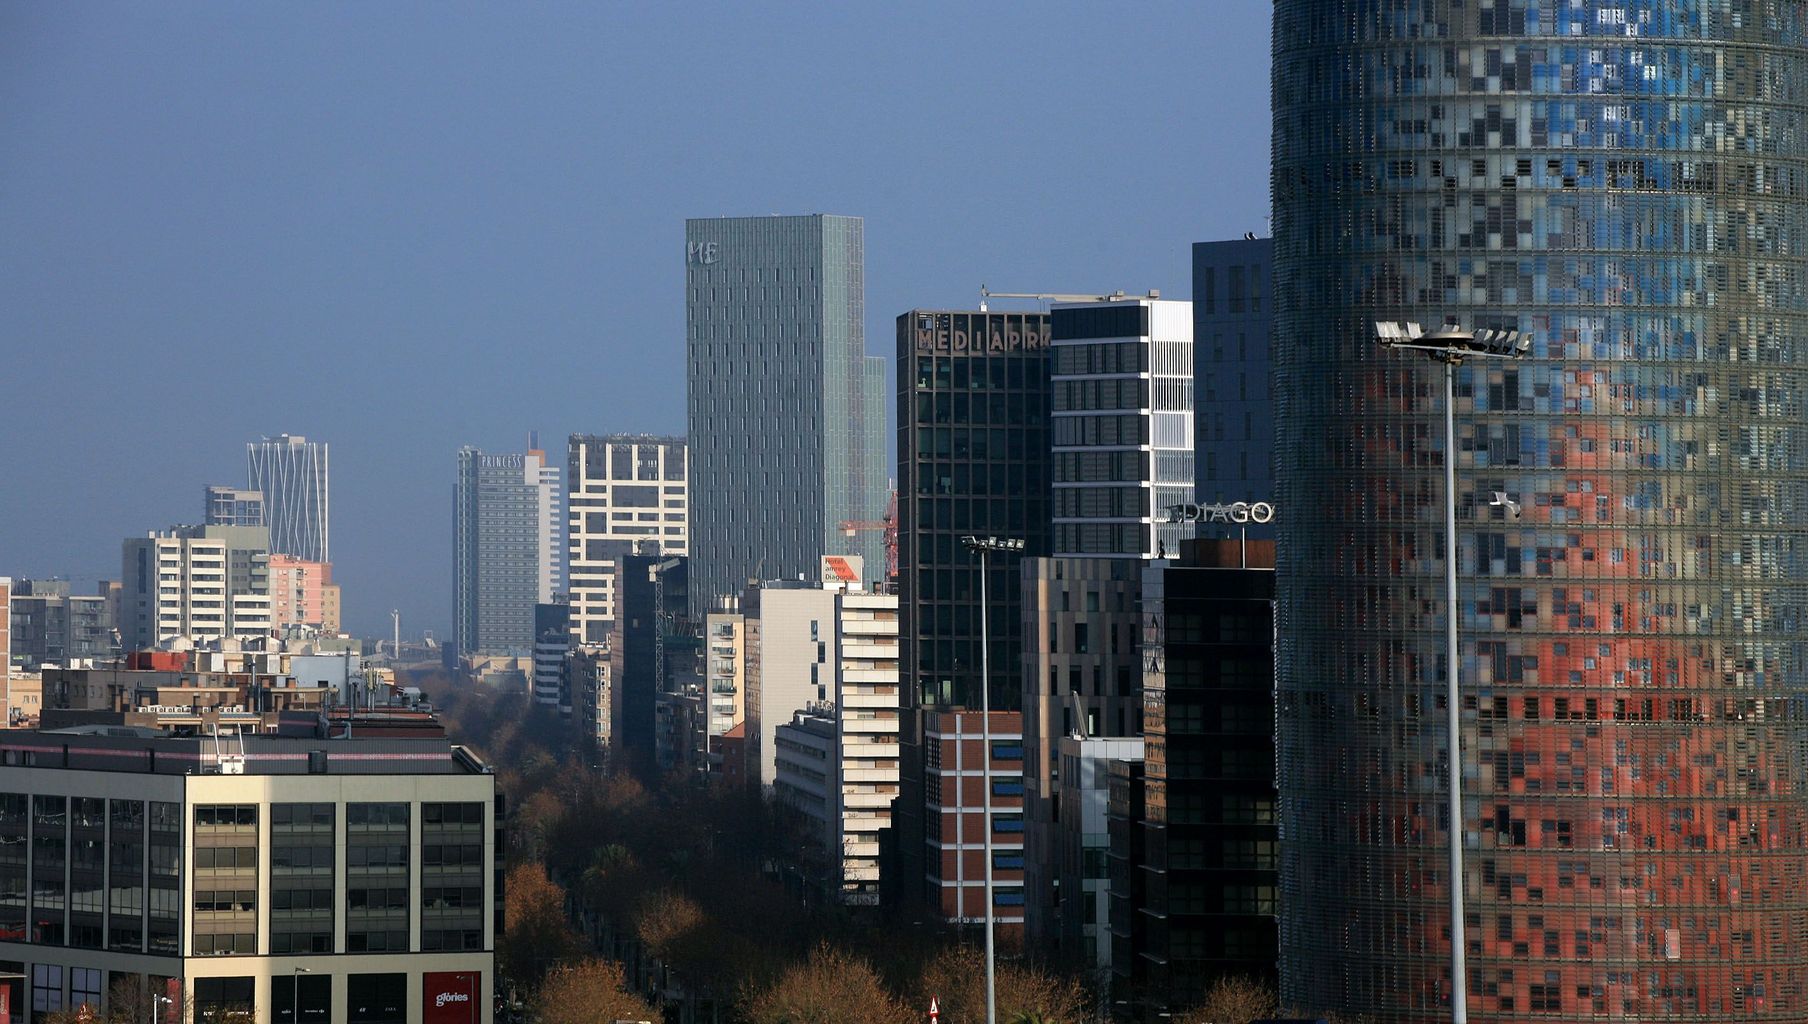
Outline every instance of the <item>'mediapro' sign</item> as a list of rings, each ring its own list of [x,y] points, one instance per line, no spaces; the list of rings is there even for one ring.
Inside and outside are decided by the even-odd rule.
[[[985,352],[1011,352],[1048,347],[1050,335],[1048,328],[1021,330],[1014,323],[1002,328],[994,324],[976,323],[972,330],[959,330],[941,326],[930,328],[919,327],[915,333],[916,352],[923,354]]]
[[[1268,523],[1274,518],[1275,510],[1272,504],[1265,502],[1235,502],[1237,503],[1201,505],[1191,503],[1166,506],[1167,523],[1195,522],[1241,524],[1254,523]]]

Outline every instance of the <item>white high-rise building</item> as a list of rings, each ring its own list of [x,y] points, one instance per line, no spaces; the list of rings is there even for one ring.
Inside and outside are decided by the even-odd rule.
[[[568,445],[567,512],[571,625],[576,643],[594,645],[607,641],[616,613],[615,572],[618,558],[633,554],[688,556],[688,488],[686,478],[686,441],[682,438],[635,435],[571,435]]]
[[[1055,303],[1051,310],[1051,442],[1053,458],[1053,554],[1058,557],[1152,558],[1178,551],[1178,540],[1193,536],[1192,524],[1167,521],[1166,508],[1192,502],[1195,485],[1193,324],[1191,302],[1159,300],[1152,295],[1079,303]]]
[[[799,810],[819,831],[814,855],[808,858],[844,903],[876,905],[879,899],[880,833],[891,826],[891,810],[900,779],[899,719],[898,596],[847,590],[833,594],[834,701],[813,701],[774,729],[772,751],[774,795]],[[769,653],[762,639],[762,659]]]
[[[843,902],[877,905],[879,897],[880,833],[891,826],[891,804],[897,796],[900,776],[899,743],[900,672],[899,667],[899,604],[897,595],[847,591],[837,599],[839,663],[837,694],[839,726],[839,835],[842,860],[840,887]]]
[[[267,543],[260,548],[262,529],[247,527],[189,527],[151,533],[124,541],[122,567],[124,582],[119,626],[125,651],[146,649],[179,636],[201,641],[268,636],[272,629],[272,599],[269,592]]]
[[[490,454],[469,446],[459,451],[459,476],[456,490],[455,643],[460,654],[478,652],[528,656],[535,642],[535,605],[553,603],[563,584],[563,533],[562,490],[559,467],[548,464],[544,452],[534,447],[524,453]]]
[[[331,562],[329,539],[329,452],[327,442],[310,442],[303,436],[283,434],[247,444],[250,489],[263,495],[264,524],[270,531],[271,551],[315,562]]]

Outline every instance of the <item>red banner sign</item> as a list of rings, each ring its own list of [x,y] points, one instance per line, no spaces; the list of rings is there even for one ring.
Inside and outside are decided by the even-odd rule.
[[[423,1024],[477,1024],[482,1018],[480,1001],[482,994],[480,972],[428,972],[423,974]]]

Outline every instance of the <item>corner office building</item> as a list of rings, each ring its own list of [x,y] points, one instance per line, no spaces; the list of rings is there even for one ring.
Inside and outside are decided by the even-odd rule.
[[[692,618],[699,620],[722,597],[739,595],[749,580],[814,578],[824,554],[857,554],[876,571],[886,564],[878,531],[843,534],[842,521],[878,521],[886,506],[884,358],[866,356],[864,344],[863,221],[855,217],[808,215],[687,220],[686,225],[686,302]]]
[[[349,1024],[490,1024],[498,907],[495,779],[487,767],[444,739],[190,738],[114,729],[107,734],[75,729],[8,734],[0,742],[0,974],[11,973],[11,1006],[40,1014],[90,1005],[98,1015],[132,1007],[107,1006],[111,998],[170,1007],[157,1019],[202,1021],[249,1007],[258,1022],[338,1022]]]

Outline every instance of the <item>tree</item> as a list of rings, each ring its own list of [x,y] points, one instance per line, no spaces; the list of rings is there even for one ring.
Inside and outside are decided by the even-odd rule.
[[[1244,976],[1227,976],[1217,979],[1208,989],[1200,1005],[1180,1016],[1181,1024],[1247,1024],[1254,1020],[1273,1017],[1277,1011],[1277,996],[1273,989],[1258,980]]]
[[[1091,1018],[1090,1003],[1079,981],[1058,976],[1036,966],[1018,962],[997,963],[995,978],[998,1019],[1009,1021],[1025,1018],[1050,1024],[1078,1024]],[[942,1024],[983,1024],[985,1017],[984,951],[965,945],[945,949],[928,962],[916,990],[940,999]]]
[[[544,867],[536,863],[524,863],[511,868],[506,879],[506,930],[497,956],[500,973],[518,986],[529,989],[536,987],[544,973],[558,963],[575,957],[581,950],[580,941],[567,922],[564,909],[565,891],[547,876]]]
[[[622,966],[611,961],[592,959],[554,969],[546,978],[533,1002],[534,1013],[540,1024],[612,1024],[616,1021],[652,1021],[661,1019],[656,1009],[638,995],[626,990]]]
[[[774,985],[749,995],[743,1002],[749,1024],[912,1024],[917,1018],[885,989],[869,963],[825,944],[817,947],[806,960],[785,970]]]

